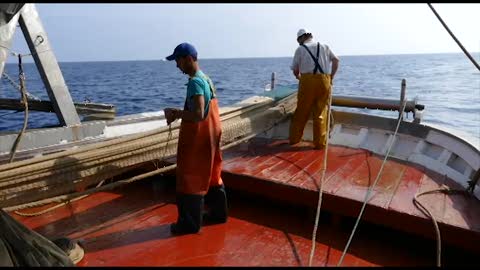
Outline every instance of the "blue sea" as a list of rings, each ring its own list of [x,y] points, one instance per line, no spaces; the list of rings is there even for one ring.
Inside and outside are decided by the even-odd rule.
[[[407,99],[417,98],[417,102],[425,105],[424,122],[459,131],[471,140],[480,142],[480,73],[464,54],[448,54],[384,55],[376,56],[340,56],[340,68],[335,78],[333,91],[334,95],[346,95],[398,99],[400,95],[401,79],[407,79]],[[161,110],[167,107],[182,107],[186,90],[187,77],[177,69],[174,62],[156,61],[120,61],[118,62],[61,62],[60,67],[74,102],[82,102],[88,99],[92,102],[114,104],[117,109],[117,115],[122,115]],[[261,95],[265,93],[265,86],[270,83],[271,73],[276,72],[277,86],[296,89],[298,84],[289,68],[291,57],[277,58],[207,59],[199,59],[201,69],[211,77],[217,88],[220,105],[229,105],[254,95]],[[34,63],[24,63],[27,91],[40,99],[48,100],[47,94]],[[15,113],[11,111],[0,110],[0,131],[13,130],[20,130],[23,123],[23,112]],[[28,128],[34,128],[59,124],[54,113],[30,112]],[[0,98],[20,98],[19,92],[5,79],[1,79]],[[397,112],[356,109],[335,108],[341,110],[362,111],[366,113],[397,117]],[[5,68],[6,73],[18,81],[18,66],[13,63],[8,63]],[[480,54],[476,53],[472,56],[480,62]],[[412,120],[412,115],[408,115],[408,120]]]

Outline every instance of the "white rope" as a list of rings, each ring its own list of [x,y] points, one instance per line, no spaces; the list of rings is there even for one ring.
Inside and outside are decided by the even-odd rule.
[[[324,160],[322,174],[320,182],[319,193],[319,197],[317,206],[315,222],[313,232],[312,241],[312,245],[309,260],[309,266],[312,266],[313,257],[315,252],[316,236],[320,214],[321,205],[322,201],[323,187],[323,181],[326,173],[327,163],[328,146],[329,140],[330,121],[331,111],[332,92],[333,90],[331,89],[328,100],[328,113],[326,129],[326,142]],[[330,87],[333,88],[333,85]]]
[[[367,191],[366,196],[364,201],[359,215],[357,219],[346,246],[345,247],[341,257],[337,265],[338,266],[340,266],[342,262],[349,247],[356,230],[368,201],[370,200],[369,196],[371,192],[376,185],[378,181],[383,170],[383,169],[392,147],[395,141],[395,137],[398,131],[401,122],[402,122],[403,118],[403,114],[406,104],[406,100],[404,100],[403,103],[400,114],[394,134],[387,152],[381,166],[373,185],[369,187]]]

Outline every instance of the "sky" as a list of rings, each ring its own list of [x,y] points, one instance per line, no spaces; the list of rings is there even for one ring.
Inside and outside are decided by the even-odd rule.
[[[297,46],[295,33],[301,28],[309,29],[317,41],[328,44],[337,56],[354,55],[409,54],[426,53],[458,53],[462,52],[458,46],[425,3],[408,4],[142,4],[35,4],[58,61],[62,62],[93,61],[160,60],[172,53],[175,46],[182,42],[192,43],[197,49],[200,59],[217,58],[278,57],[292,57]],[[443,4],[432,4],[437,11],[456,36],[470,53],[480,51],[480,4]],[[29,53],[21,30],[17,27],[13,47],[14,52]]]

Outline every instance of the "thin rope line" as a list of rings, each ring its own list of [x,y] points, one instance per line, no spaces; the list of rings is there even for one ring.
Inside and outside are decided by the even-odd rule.
[[[323,165],[322,176],[320,182],[319,193],[319,197],[317,205],[316,215],[313,233],[312,240],[312,245],[309,260],[309,266],[312,266],[312,263],[315,251],[316,241],[316,237],[318,226],[322,201],[323,187],[323,181],[325,177],[327,166],[328,145],[329,141],[330,120],[331,110],[332,92],[333,92],[331,88],[331,90],[329,95],[328,108],[327,126],[326,130],[327,134],[326,135],[326,140],[325,153]],[[333,88],[333,85],[330,87]]]
[[[350,245],[356,230],[368,201],[370,200],[369,196],[371,192],[376,185],[379,179],[382,172],[387,159],[390,153],[392,147],[395,141],[395,138],[403,118],[403,114],[406,104],[406,100],[403,100],[403,105],[401,109],[401,113],[392,139],[389,147],[376,178],[373,185],[369,187],[359,215],[357,218],[356,222],[350,236],[348,241],[347,244],[344,249],[341,257],[337,265],[338,266],[340,266],[343,261],[343,260]]]

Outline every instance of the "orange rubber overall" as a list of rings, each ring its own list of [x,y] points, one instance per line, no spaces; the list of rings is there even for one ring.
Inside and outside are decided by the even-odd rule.
[[[203,120],[198,122],[194,122],[182,120],[180,128],[177,153],[177,167],[176,171],[177,183],[176,189],[178,193],[197,195],[206,195],[210,187],[216,186],[220,186],[224,183],[221,178],[222,162],[222,156],[220,148],[221,128],[221,124],[219,112],[218,101],[216,98],[212,98],[210,102],[208,116]]]

